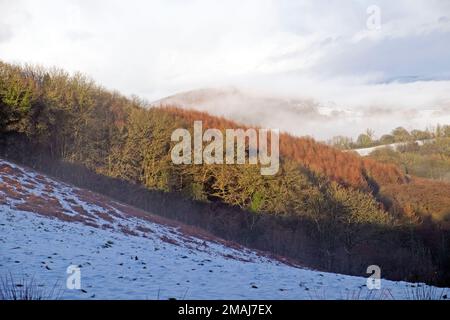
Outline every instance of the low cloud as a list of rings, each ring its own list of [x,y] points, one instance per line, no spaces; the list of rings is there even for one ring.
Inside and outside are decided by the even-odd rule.
[[[353,87],[348,85],[342,87],[321,85],[321,91],[317,94],[311,91],[307,94],[295,93],[286,89],[287,85],[283,85],[283,90],[269,89],[262,89],[213,88],[196,90],[178,94],[155,102],[151,105],[174,105],[189,109],[205,111],[218,116],[223,116],[245,124],[255,125],[267,128],[276,128],[297,135],[307,135],[320,140],[327,140],[334,136],[343,135],[356,138],[358,134],[369,128],[374,130],[376,134],[380,136],[399,126],[403,126],[409,130],[430,128],[439,123],[450,123],[450,80],[435,83],[427,82],[417,82],[408,84],[396,83],[378,85]],[[432,97],[447,97],[444,99],[436,99]],[[364,101],[359,97],[365,97]]]

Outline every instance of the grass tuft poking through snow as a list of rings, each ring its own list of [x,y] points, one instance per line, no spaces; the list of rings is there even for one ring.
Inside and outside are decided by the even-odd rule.
[[[4,275],[0,277],[0,300],[55,300],[59,298],[61,290],[59,285],[57,281],[54,286],[48,289],[45,284],[40,283],[36,281],[34,277],[29,278],[25,276],[20,277],[16,277],[11,273]]]

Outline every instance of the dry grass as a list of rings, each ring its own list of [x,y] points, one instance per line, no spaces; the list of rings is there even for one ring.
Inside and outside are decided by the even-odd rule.
[[[46,289],[43,285],[37,283],[34,277],[27,278],[23,276],[19,278],[16,278],[10,273],[0,278],[0,300],[58,300],[61,294],[61,290],[57,281],[50,289]]]
[[[3,180],[3,181],[0,185],[0,191],[4,196],[5,197],[10,198],[14,200],[22,200],[25,195],[23,193],[16,191],[13,187],[9,185]]]
[[[24,202],[16,205],[15,208],[16,209],[24,211],[35,212],[41,215],[46,216],[57,217],[63,219],[67,216],[63,214],[64,210],[57,198],[52,197],[48,197],[38,196],[33,194],[25,195]]]
[[[359,288],[361,289],[346,291],[343,295],[341,292],[341,300],[448,300],[448,290],[444,288],[440,288],[423,285],[415,285],[417,286],[405,289],[405,294],[403,298],[399,298],[392,293],[390,289],[370,290],[366,288]],[[309,295],[311,300],[330,300],[329,291],[325,288],[321,290],[311,290]]]
[[[0,173],[6,174],[9,175],[13,175],[19,177],[23,177],[23,171],[17,168],[13,168],[13,167],[7,164],[3,163],[4,164],[0,164]]]
[[[406,300],[445,300],[449,299],[448,295],[448,290],[445,288],[440,288],[427,286],[423,285],[424,286],[418,286],[406,289]]]

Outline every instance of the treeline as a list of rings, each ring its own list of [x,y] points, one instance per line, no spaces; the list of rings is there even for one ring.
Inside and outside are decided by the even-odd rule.
[[[404,177],[396,167],[361,158],[352,154],[344,153],[309,139],[297,138],[285,134],[281,136],[280,146],[282,156],[280,173],[273,177],[262,177],[255,165],[235,166],[218,165],[186,166],[173,165],[170,157],[171,135],[176,128],[182,127],[191,129],[194,120],[202,120],[205,128],[212,127],[218,128],[237,127],[234,123],[202,113],[190,112],[174,108],[148,108],[138,99],[127,99],[119,94],[108,92],[81,75],[70,76],[61,70],[48,70],[32,67],[21,67],[2,64],[0,70],[1,82],[1,127],[3,146],[7,153],[20,155],[24,151],[49,155],[53,158],[82,164],[99,173],[144,185],[150,189],[179,192],[195,199],[224,202],[257,212],[268,212],[280,214],[316,214],[318,207],[339,201],[335,196],[335,189],[340,188],[356,198],[361,194],[373,203],[371,212],[383,212],[370,191],[375,193],[381,184],[404,182]],[[366,213],[366,218],[371,221],[379,215]]]
[[[351,153],[342,152],[324,143],[320,143],[308,137],[298,137],[285,133],[281,133],[280,138],[280,153],[284,158],[289,159],[302,166],[320,175],[323,175],[340,184],[367,191],[376,189],[381,185],[393,183],[405,183],[406,179],[402,172],[395,165],[377,162],[372,160],[359,157]],[[171,107],[166,107],[165,110],[177,116],[177,118],[191,125],[194,120],[202,120],[205,128],[246,128],[228,120],[218,117],[214,117],[206,113],[202,112]]]
[[[438,225],[428,221],[390,193],[390,185],[405,190],[415,185],[398,167],[357,156],[305,138],[299,138],[284,134],[280,138],[281,164],[279,173],[274,176],[261,176],[259,168],[253,165],[173,165],[169,155],[173,144],[170,137],[174,129],[182,127],[192,129],[193,120],[202,120],[205,127],[224,129],[236,127],[235,123],[203,113],[169,107],[149,108],[137,98],[129,99],[116,92],[109,92],[82,75],[70,75],[63,71],[0,63],[0,151],[3,156],[21,162],[158,214],[164,212],[173,218],[202,227],[220,236],[258,248],[302,260],[312,266],[328,270],[356,274],[364,273],[367,265],[377,263],[387,270],[386,276],[443,283],[448,281],[446,271],[449,264],[448,233]],[[222,208],[220,216],[213,208],[218,205]],[[198,209],[187,212],[182,206],[193,207]],[[153,201],[167,205],[166,209]]]
[[[445,228],[450,229],[450,125],[438,125],[426,130],[413,130],[409,131],[402,127],[398,127],[389,134],[384,135],[379,139],[375,139],[372,129],[360,135],[356,143],[346,137],[336,137],[328,143],[340,149],[352,149],[364,147],[380,146],[393,143],[399,143],[393,147],[385,147],[374,149],[367,158],[375,160],[377,163],[394,164],[411,182],[402,185],[394,184],[385,184],[381,186],[380,193],[386,195],[401,207],[404,215],[420,217],[425,220],[430,217],[441,224]],[[441,181],[436,182],[414,178],[417,177]]]
[[[382,148],[372,151],[369,157],[380,162],[395,164],[406,174],[424,178],[437,180],[433,182],[429,180],[415,178],[415,183],[400,187],[393,185],[386,187],[396,200],[404,207],[406,212],[410,211],[421,216],[430,216],[436,221],[438,221],[447,228],[450,229],[450,189],[449,185],[450,179],[450,137],[437,137],[432,140],[428,140],[422,144],[414,142],[407,143],[396,148]]]
[[[336,136],[327,142],[330,145],[336,148],[344,150],[372,147],[396,143],[408,143],[416,141],[423,141],[442,138],[450,138],[450,125],[442,125],[438,124],[435,128],[429,128],[425,130],[420,130],[416,129],[409,131],[402,127],[397,127],[389,134],[383,134],[380,138],[376,138],[373,130],[367,129],[365,133],[359,134],[355,142],[351,137],[340,136]]]
[[[395,164],[402,169],[405,174],[410,174],[415,176],[437,180],[450,182],[450,137],[442,137],[427,141],[422,144],[414,142],[410,142],[395,148],[381,148],[371,152],[370,157],[380,162],[391,163]]]

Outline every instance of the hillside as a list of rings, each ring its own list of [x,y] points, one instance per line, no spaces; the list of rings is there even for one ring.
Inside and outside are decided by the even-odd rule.
[[[400,185],[392,184],[381,186],[380,194],[387,194],[404,208],[404,214],[412,214],[422,219],[432,219],[445,228],[449,228],[450,212],[450,125],[437,125],[424,130],[413,129],[409,131],[402,127],[398,127],[388,134],[384,134],[379,138],[374,137],[374,130],[367,129],[365,133],[361,133],[356,142],[348,137],[339,136],[330,140],[329,144],[349,152],[354,152],[369,159],[379,162],[394,165],[409,179],[409,183]]]
[[[368,155],[377,161],[396,164],[406,173],[419,177],[448,182],[450,181],[450,131],[448,128],[447,136],[443,136],[433,140],[429,140],[422,143],[414,142],[406,143],[394,149],[390,148],[381,148],[373,151]]]
[[[280,154],[286,158],[294,161],[319,174],[323,174],[331,179],[352,187],[369,189],[371,181],[380,184],[396,183],[400,184],[405,182],[406,178],[396,166],[382,163],[359,157],[351,153],[347,153],[322,143],[317,142],[313,139],[306,137],[298,137],[285,133],[281,133],[280,138]],[[162,106],[160,110],[176,116],[183,125],[188,127],[192,124],[194,120],[202,120],[204,128],[247,128],[249,127],[226,119],[212,116],[207,113],[193,110],[187,110],[175,107],[167,106]]]
[[[27,165],[84,188],[106,195],[124,203],[203,229],[214,235],[250,247],[290,258],[313,268],[355,275],[364,275],[365,267],[376,261],[383,266],[384,273],[388,278],[444,284],[449,283],[448,267],[450,263],[448,230],[439,222],[427,219],[430,212],[446,212],[446,191],[450,184],[438,186],[443,192],[432,199],[436,185],[424,180],[419,181],[403,172],[398,166],[358,156],[306,138],[283,134],[280,138],[281,163],[279,172],[273,176],[262,176],[257,165],[174,165],[170,156],[174,144],[171,140],[172,131],[181,127],[192,130],[193,120],[202,120],[204,128],[226,128],[245,127],[232,121],[205,113],[169,106],[151,107],[137,98],[126,98],[118,93],[106,90],[81,74],[70,75],[62,70],[48,70],[37,67],[24,67],[0,63],[0,154],[6,159]],[[414,200],[418,190],[427,200],[427,216]]]
[[[343,299],[362,298],[381,299],[406,298],[414,295],[417,287],[429,290],[426,285],[382,280],[383,290],[370,293],[365,287],[367,279],[305,269],[276,259],[264,253],[248,249],[201,232],[194,228],[150,214],[91,192],[71,186],[30,170],[0,159],[0,245],[2,252],[0,259],[0,271],[3,278],[11,273],[18,282],[35,278],[35,285],[42,285],[42,291],[49,290],[56,284],[58,298],[68,299],[217,299]],[[65,288],[66,269],[70,265],[77,265],[81,271],[81,290],[72,290]]]

